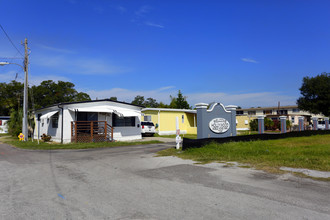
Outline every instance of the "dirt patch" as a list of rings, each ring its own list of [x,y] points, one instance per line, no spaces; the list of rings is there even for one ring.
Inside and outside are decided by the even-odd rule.
[[[285,167],[281,167],[280,170],[288,171],[293,172],[302,173],[308,176],[318,178],[330,178],[330,172],[322,171],[312,170],[308,169],[296,168]]]

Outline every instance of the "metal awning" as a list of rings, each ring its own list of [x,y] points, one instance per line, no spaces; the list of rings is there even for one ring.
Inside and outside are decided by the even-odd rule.
[[[51,117],[59,111],[57,110],[55,111],[49,112],[41,116],[40,119],[47,119]]]
[[[136,117],[141,116],[141,113],[133,111],[125,111],[122,110],[118,112],[122,114],[123,114],[124,117]]]
[[[71,108],[67,109],[71,111],[86,112],[97,112],[108,113],[112,113],[113,111],[113,110],[107,107],[101,106],[97,106],[99,107],[85,107]]]
[[[95,106],[91,107],[85,107],[71,108],[67,109],[71,111],[86,112],[91,112],[108,113],[113,113],[121,117],[137,117],[141,115],[141,112],[136,111],[118,107],[111,106]]]

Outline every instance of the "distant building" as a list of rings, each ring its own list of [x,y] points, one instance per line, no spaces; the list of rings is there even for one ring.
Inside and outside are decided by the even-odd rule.
[[[249,124],[251,120],[253,120],[257,118],[257,116],[243,115],[236,115],[236,129],[237,131],[241,131],[250,130]]]
[[[286,116],[288,121],[289,120],[292,124],[293,126],[298,124],[298,117],[300,116],[304,116],[305,120],[305,124],[307,125],[311,123],[311,118],[313,117],[317,117],[323,120],[324,116],[325,115],[317,114],[313,114],[307,111],[300,110],[297,105],[292,105],[288,106],[283,106],[277,107],[279,106],[271,107],[261,107],[253,108],[237,109],[236,113],[237,117],[238,118],[242,118],[241,120],[237,119],[237,130],[247,130],[246,127],[246,122],[250,122],[249,121],[254,119],[258,116],[264,116],[270,119],[275,120],[279,120],[280,115],[281,116]],[[244,128],[245,129],[240,129],[240,128]]]

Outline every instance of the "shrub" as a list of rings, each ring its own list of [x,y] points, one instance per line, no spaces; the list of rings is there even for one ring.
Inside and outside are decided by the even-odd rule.
[[[258,129],[258,121],[259,120],[255,119],[253,121],[252,119],[249,123],[250,129],[252,131],[257,131]]]
[[[22,131],[22,123],[23,111],[20,109],[19,111],[15,111],[13,108],[11,111],[10,118],[8,122],[8,130],[9,134],[15,137],[17,137]]]
[[[286,126],[287,130],[290,130],[292,126],[292,124],[290,120],[286,120]]]
[[[270,118],[265,118],[264,120],[265,130],[272,130],[272,129],[274,125],[274,124],[273,120],[269,119]]]
[[[41,139],[45,142],[49,142],[51,140],[51,136],[49,135],[43,134],[41,137]]]

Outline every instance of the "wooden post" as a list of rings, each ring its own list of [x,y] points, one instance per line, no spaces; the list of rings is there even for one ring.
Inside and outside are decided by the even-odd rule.
[[[108,122],[104,121],[105,135],[105,141],[107,141],[107,123]]]
[[[74,122],[74,125],[75,129],[74,127],[75,131],[75,143],[77,143],[77,135],[78,137],[77,130],[77,122]]]
[[[91,142],[93,142],[93,121],[91,121],[91,129],[90,127],[91,133]]]
[[[113,141],[113,127],[111,127],[111,141]]]
[[[73,122],[71,122],[71,141],[73,141]]]

